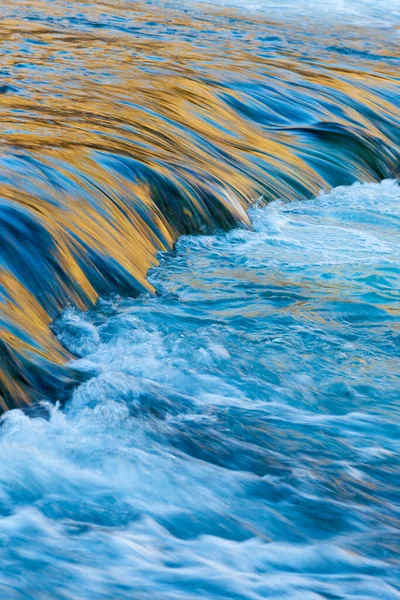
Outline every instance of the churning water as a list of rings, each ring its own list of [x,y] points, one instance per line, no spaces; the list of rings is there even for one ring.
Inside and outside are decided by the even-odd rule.
[[[400,599],[400,426],[399,411],[400,290],[399,8],[396,2],[356,0],[331,2],[215,0],[209,3],[118,0],[76,1],[16,0],[0,6],[0,357],[1,424],[0,429],[0,600],[265,600]]]
[[[155,598],[159,599],[370,598],[400,598],[398,571],[400,478],[398,404],[399,375],[400,187],[393,181],[340,188],[309,201],[285,204],[278,201],[251,211],[253,227],[210,236],[181,238],[174,251],[149,277],[159,295],[103,301],[89,314],[67,308],[55,324],[55,332],[68,349],[80,357],[74,365],[85,377],[63,409],[52,408],[50,420],[25,416],[19,409],[5,415],[1,432],[0,538],[3,548],[0,588],[6,598]]]

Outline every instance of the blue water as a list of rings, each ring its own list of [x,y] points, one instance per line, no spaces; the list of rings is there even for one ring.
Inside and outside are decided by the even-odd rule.
[[[293,16],[309,19],[311,15],[314,20],[339,22],[356,25],[377,25],[384,28],[396,28],[400,20],[400,5],[398,0],[284,0],[228,0],[200,0],[204,4],[211,4],[232,7],[244,8],[251,14],[259,14],[263,12],[275,17],[284,18]]]
[[[399,393],[400,301],[400,186],[394,181],[337,188],[306,202],[258,204],[251,211],[252,228],[205,236],[180,238],[173,254],[161,257],[161,265],[149,275],[159,294],[131,299],[105,298],[89,314],[67,308],[54,326],[59,338],[79,358],[73,363],[83,379],[64,408],[50,407],[51,419],[30,417],[15,409],[4,415],[0,435],[0,530],[1,552],[0,597],[9,600],[194,599],[304,600],[357,598],[361,600],[400,599],[399,553],[400,447]]]

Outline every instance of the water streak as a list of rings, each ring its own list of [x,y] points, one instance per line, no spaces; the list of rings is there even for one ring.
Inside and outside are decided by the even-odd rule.
[[[154,290],[146,278],[147,270],[156,264],[157,251],[170,249],[179,235],[231,227],[238,222],[248,226],[245,210],[262,193],[266,200],[306,198],[332,186],[397,177],[399,161],[398,71],[399,51],[396,29],[321,22],[313,28],[310,21],[279,21],[278,16],[263,12],[244,13],[229,7],[210,7],[169,2],[96,1],[92,3],[28,0],[15,0],[0,7],[0,48],[3,58],[0,76],[0,217],[2,230],[1,259],[1,339],[2,365],[0,380],[3,408],[21,405],[43,398],[60,399],[60,391],[76,381],[76,375],[63,366],[68,355],[51,333],[49,324],[67,304],[89,309],[99,297],[113,293],[132,294]]]

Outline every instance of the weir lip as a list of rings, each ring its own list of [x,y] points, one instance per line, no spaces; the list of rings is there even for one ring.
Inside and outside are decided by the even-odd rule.
[[[1,112],[0,199],[1,372],[0,377],[1,409],[24,405],[44,399],[57,400],[59,390],[72,376],[64,368],[68,355],[51,333],[49,324],[68,303],[83,310],[92,307],[99,296],[115,293],[131,296],[152,288],[146,277],[159,252],[169,250],[180,235],[230,228],[239,222],[246,223],[246,211],[254,198],[262,194],[266,200],[311,198],[322,190],[359,181],[378,181],[399,176],[398,47],[394,30],[366,25],[321,23],[313,30],[307,20],[302,23],[216,7],[211,11],[188,5],[185,13],[171,3],[160,6],[122,0],[81,6],[78,14],[59,0],[49,3],[21,0],[0,8],[3,56]]]

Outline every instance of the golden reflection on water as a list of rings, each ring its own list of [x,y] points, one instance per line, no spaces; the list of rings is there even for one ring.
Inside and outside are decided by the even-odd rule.
[[[3,328],[0,337],[17,357],[32,359],[32,353],[61,364],[67,355],[50,333],[49,322],[68,301],[84,309],[97,298],[98,290],[89,273],[100,269],[89,257],[87,247],[114,261],[133,277],[143,289],[152,290],[145,273],[155,264],[157,251],[168,249],[183,230],[170,211],[161,209],[150,183],[143,179],[129,180],[97,160],[98,152],[133,158],[174,184],[187,200],[183,212],[194,231],[200,222],[212,225],[210,211],[201,198],[211,190],[214,200],[238,221],[248,224],[244,209],[258,196],[291,198],[315,194],[331,185],[314,159],[318,151],[307,131],[317,123],[334,123],[361,136],[365,133],[384,147],[394,145],[388,124],[399,116],[391,97],[399,79],[396,61],[400,55],[399,46],[381,30],[368,30],[369,53],[363,55],[365,31],[342,24],[336,26],[314,31],[309,24],[268,22],[262,16],[241,16],[235,10],[161,7],[138,2],[102,0],[91,3],[16,0],[0,9],[0,50],[2,54],[0,108],[0,159],[23,153],[70,182],[69,194],[39,171],[14,171],[7,160],[0,165],[0,193],[5,202],[22,207],[42,224],[55,243],[53,260],[68,277],[62,279],[57,273],[42,294],[34,295],[4,266],[0,276],[6,299],[2,305]],[[279,100],[295,108],[308,94],[310,114],[299,127],[286,113],[286,124],[272,123],[279,110]],[[241,83],[259,86],[272,118],[271,124],[235,109],[235,101],[256,111],[263,106]],[[16,404],[29,402],[29,395],[3,370],[2,387]],[[355,180],[377,179],[368,160],[347,156]],[[386,154],[389,172],[397,160]]]

